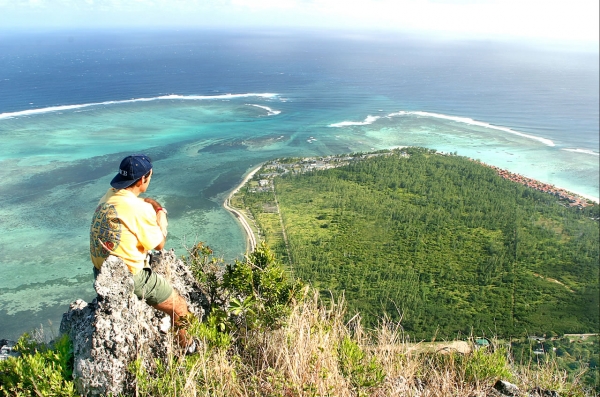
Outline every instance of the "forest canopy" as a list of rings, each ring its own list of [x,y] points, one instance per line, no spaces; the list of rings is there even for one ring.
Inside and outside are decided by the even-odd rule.
[[[273,189],[255,189],[249,184],[240,197],[254,217],[267,243],[286,261],[294,275],[318,288],[324,296],[344,293],[351,314],[359,311],[368,325],[374,325],[385,314],[400,322],[409,336],[420,339],[452,338],[473,333],[504,337],[537,334],[597,332],[599,325],[599,248],[598,205],[582,208],[572,208],[553,196],[504,179],[491,168],[460,156],[439,154],[423,148],[407,148],[364,157],[337,168],[299,172],[290,167],[280,176],[274,177],[273,166],[263,168],[256,176],[258,180],[271,177]],[[278,160],[272,164],[290,164],[297,160]]]

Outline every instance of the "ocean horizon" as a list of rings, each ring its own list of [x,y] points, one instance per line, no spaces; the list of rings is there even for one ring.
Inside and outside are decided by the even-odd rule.
[[[599,201],[599,53],[539,48],[529,44],[485,41],[446,41],[377,34],[352,35],[330,32],[326,35],[296,31],[244,32],[204,31],[166,32],[72,32],[13,34],[0,36],[0,104],[1,165],[0,259],[0,338],[14,338],[41,325],[56,333],[62,314],[75,299],[91,300],[94,296],[88,237],[89,225],[96,203],[108,188],[122,158],[131,153],[147,153],[154,161],[154,174],[147,196],[155,198],[169,210],[169,239],[166,247],[182,254],[196,242],[203,241],[228,262],[244,256],[245,236],[238,222],[222,205],[225,197],[258,164],[279,157],[306,157],[377,150],[403,146],[420,146],[465,156],[550,184]]]

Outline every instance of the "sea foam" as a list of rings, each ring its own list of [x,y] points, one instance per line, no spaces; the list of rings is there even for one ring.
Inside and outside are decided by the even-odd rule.
[[[600,156],[600,153],[585,149],[563,149],[561,150],[578,153],[588,154],[596,156]]]
[[[373,123],[382,117],[380,116],[374,116],[368,115],[364,121],[360,122],[347,121],[331,124],[330,123],[329,127],[334,127],[336,128],[350,126],[355,126],[368,125]]]
[[[416,116],[438,118],[482,127],[501,131],[538,141],[548,146],[555,146],[554,142],[549,139],[519,132],[507,127],[493,125],[485,122],[477,121],[471,118],[447,115],[436,113],[420,111],[398,111],[400,112],[391,113],[386,116],[381,117],[377,116],[369,116],[362,122],[345,121],[328,125],[331,127],[342,127],[360,125],[369,125],[381,118],[390,118],[404,116]]]
[[[244,94],[226,94],[209,96],[207,95],[168,95],[146,98],[135,98],[127,100],[121,100],[82,104],[54,106],[43,108],[26,110],[14,112],[0,113],[0,119],[4,119],[27,116],[60,111],[85,108],[88,107],[121,104],[139,102],[145,102],[161,100],[210,100],[244,98],[249,97],[272,98],[277,97],[279,94],[271,93],[248,93]]]
[[[281,113],[282,112],[278,110],[274,110],[271,108],[266,106],[254,104],[248,104],[246,105],[251,106],[263,109],[267,111],[267,116],[277,115]]]

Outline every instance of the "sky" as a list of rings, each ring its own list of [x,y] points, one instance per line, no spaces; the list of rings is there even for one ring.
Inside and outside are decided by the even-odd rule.
[[[599,43],[599,0],[593,0],[0,0],[0,30],[26,29],[119,28],[125,27],[188,28],[277,28],[286,27],[320,29],[396,31],[408,33],[461,37],[560,40],[590,43]]]

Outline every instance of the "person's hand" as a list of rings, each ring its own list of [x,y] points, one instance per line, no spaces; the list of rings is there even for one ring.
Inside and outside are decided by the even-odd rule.
[[[156,213],[162,207],[157,201],[151,198],[147,197],[143,199],[145,200],[144,201],[152,205]]]

